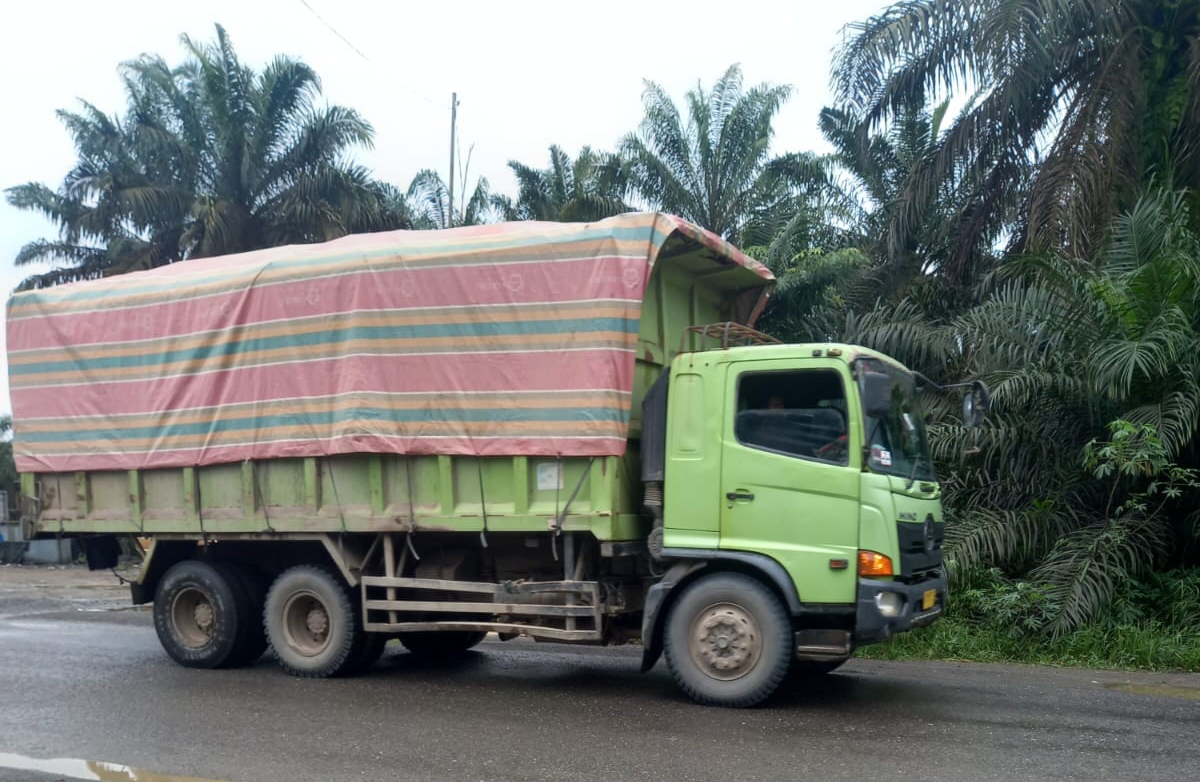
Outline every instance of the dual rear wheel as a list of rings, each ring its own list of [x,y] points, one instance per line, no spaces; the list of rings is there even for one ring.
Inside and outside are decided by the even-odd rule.
[[[386,637],[363,631],[359,612],[354,609],[353,594],[332,570],[320,566],[300,565],[287,570],[274,581],[267,594],[264,615],[265,631],[281,667],[295,676],[322,678],[356,673],[372,665],[382,655]]]
[[[364,632],[359,612],[354,607],[354,594],[333,570],[317,565],[301,565],[290,568],[269,584],[251,568],[232,562],[187,560],[172,566],[159,582],[154,603],[155,627],[162,646],[177,663],[188,667],[207,668],[234,667],[251,663],[260,657],[269,644],[282,668],[295,676],[320,678],[352,674],[368,668],[382,656],[387,639],[384,635]],[[400,642],[414,655],[433,659],[457,655],[480,643],[486,635],[481,632],[422,632],[400,634]]]
[[[383,653],[386,637],[364,632],[358,614],[353,607],[353,594],[333,571],[319,566],[301,565],[285,571],[267,587],[267,581],[255,571],[236,562],[188,560],[172,565],[159,582],[154,599],[154,621],[159,640],[167,654],[182,666],[200,668],[234,667],[255,662],[270,644],[282,668],[297,676],[325,677],[355,673],[373,664]]]
[[[258,659],[268,646],[261,621],[263,594],[259,578],[255,572],[236,563],[187,560],[172,566],[158,583],[154,603],[154,625],[163,648],[176,662],[187,667],[206,668],[231,667],[248,664]]]

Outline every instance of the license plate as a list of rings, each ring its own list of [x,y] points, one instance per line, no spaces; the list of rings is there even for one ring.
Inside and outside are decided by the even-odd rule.
[[[922,610],[927,610],[933,607],[936,603],[937,591],[936,589],[931,589],[923,591],[922,602]]]

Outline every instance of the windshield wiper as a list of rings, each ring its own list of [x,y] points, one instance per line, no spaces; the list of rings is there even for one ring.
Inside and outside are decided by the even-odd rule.
[[[914,484],[916,479],[916,475],[921,463],[922,456],[919,452],[915,457],[912,469],[905,488],[907,490],[911,489]]]

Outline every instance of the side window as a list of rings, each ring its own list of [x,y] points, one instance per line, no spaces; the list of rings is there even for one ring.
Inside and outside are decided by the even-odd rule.
[[[803,370],[748,373],[739,378],[736,420],[734,429],[737,440],[744,445],[792,456],[840,464],[848,464],[848,430],[845,392],[839,372],[831,369]]]

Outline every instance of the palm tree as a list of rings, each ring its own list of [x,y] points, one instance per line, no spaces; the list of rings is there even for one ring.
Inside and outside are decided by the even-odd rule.
[[[976,91],[967,106],[928,153],[905,186],[889,232],[889,242],[898,246],[920,223],[930,195],[958,171],[976,171],[981,185],[968,207],[971,219],[961,224],[947,263],[952,269],[968,264],[980,238],[1002,223],[1011,223],[1013,250],[1067,248],[1075,257],[1088,257],[1114,216],[1130,208],[1152,178],[1173,187],[1200,187],[1200,149],[1194,129],[1200,122],[1200,6],[1196,0],[1053,0],[1031,4],[1023,0],[909,0],[853,27],[854,35],[838,56],[834,71],[838,94],[846,107],[870,130],[896,120],[907,108],[939,95]],[[1200,213],[1195,195],[1190,197],[1193,227]]]
[[[449,191],[445,182],[437,172],[431,169],[423,169],[414,176],[407,193],[407,200],[414,213],[414,227],[422,229],[439,229],[482,224],[490,220],[493,201],[486,178],[478,177],[474,190],[467,197],[464,178],[463,197],[457,205],[451,203]]]
[[[508,164],[519,182],[516,202],[504,196],[494,196],[494,207],[508,220],[593,221],[631,210],[624,200],[629,185],[627,167],[618,155],[595,151],[585,145],[574,160],[556,144],[550,147],[550,165],[545,169],[536,169],[511,159]]]
[[[1196,486],[1186,466],[1197,463],[1193,443],[1200,425],[1200,360],[1194,347],[1200,339],[1200,241],[1190,227],[1186,193],[1154,191],[1115,219],[1094,256],[1085,260],[1060,253],[1014,259],[1000,269],[983,301],[952,319],[937,323],[907,300],[846,318],[838,338],[879,347],[932,376],[987,377],[994,393],[987,428],[963,430],[947,405],[934,403],[931,433],[935,461],[951,469],[943,484],[950,558],[961,570],[994,565],[1035,582],[1042,602],[1034,625],[1053,633],[1066,632],[1099,615],[1123,583],[1146,575],[1199,541],[1186,516],[1186,498],[1171,493]]]
[[[828,172],[823,197],[809,199],[808,223],[793,221],[792,226],[804,228],[799,244],[789,230],[780,232],[760,254],[780,280],[764,315],[764,324],[772,333],[793,341],[822,341],[836,336],[847,318],[871,320],[874,308],[895,316],[892,306],[904,302],[931,321],[944,321],[973,303],[969,287],[958,279],[946,279],[946,256],[974,182],[969,172],[961,172],[929,195],[922,223],[894,248],[889,242],[890,219],[900,200],[909,177],[939,137],[949,104],[943,103],[931,109],[907,109],[882,132],[867,133],[858,119],[841,109],[825,108],[819,116],[819,128],[835,152],[822,160]],[[980,246],[978,257],[992,259],[988,247]]]
[[[946,252],[960,216],[956,212],[970,202],[969,186],[973,183],[967,172],[957,172],[939,188],[930,192],[920,210],[925,220],[904,236],[890,241],[891,214],[902,202],[907,184],[925,156],[936,148],[946,120],[949,104],[945,101],[931,109],[907,107],[902,109],[883,132],[869,133],[863,123],[845,110],[826,107],[819,115],[819,126],[823,136],[836,150],[833,160],[845,193],[844,202],[858,209],[855,222],[869,253],[881,261],[896,265],[918,264],[919,271],[936,272],[944,265]]]
[[[154,267],[183,259],[256,249],[287,243],[321,241],[351,232],[403,227],[410,222],[404,204],[393,190],[372,180],[366,169],[346,161],[350,148],[371,145],[372,127],[355,112],[340,106],[316,107],[320,79],[306,64],[279,56],[258,74],[240,62],[224,29],[217,25],[215,42],[207,45],[182,37],[189,58],[173,69],[161,57],[145,55],[122,66],[128,108],[124,116],[108,117],[87,102],[80,113],[58,112],[74,139],[79,159],[57,191],[35,182],[8,189],[7,198],[16,207],[41,211],[59,225],[58,239],[32,242],[18,254],[17,264],[43,260],[66,265],[27,283],[36,286]]]
[[[643,99],[646,113],[639,133],[627,135],[620,144],[621,154],[629,161],[632,190],[649,206],[673,212],[743,246],[765,245],[788,224],[800,209],[807,193],[824,188],[825,169],[817,157],[802,153],[771,157],[769,148],[774,116],[791,91],[790,87],[761,85],[744,91],[740,67],[732,65],[707,93],[700,84],[686,95],[687,119],[685,123],[675,103],[660,85],[647,81]]]

